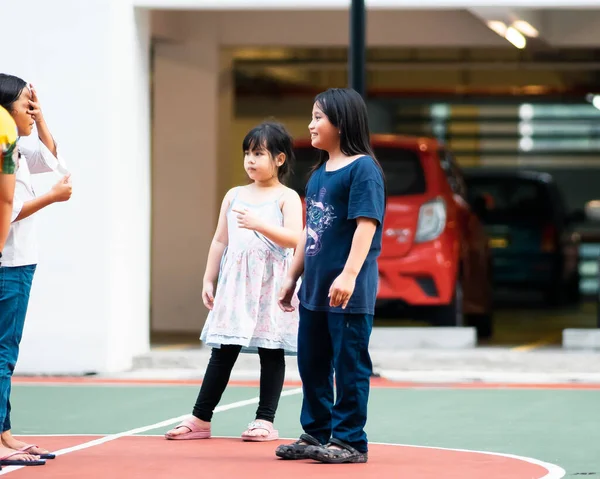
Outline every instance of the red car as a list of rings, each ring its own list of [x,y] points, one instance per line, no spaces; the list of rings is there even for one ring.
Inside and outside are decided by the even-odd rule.
[[[436,140],[394,135],[372,135],[372,144],[375,154],[385,173],[388,193],[387,208],[384,225],[382,250],[379,260],[380,281],[377,299],[380,306],[402,304],[416,308],[419,316],[438,326],[455,326],[468,325],[476,327],[479,339],[492,336],[492,302],[491,263],[488,240],[481,223],[466,201],[466,188],[462,173],[450,153]],[[310,167],[316,162],[317,153],[308,140],[298,140],[295,145],[296,162],[291,184],[302,196]]]

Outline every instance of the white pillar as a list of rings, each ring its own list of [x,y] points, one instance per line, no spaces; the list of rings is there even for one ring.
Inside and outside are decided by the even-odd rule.
[[[162,333],[188,333],[199,334],[207,314],[201,298],[202,282],[208,251],[213,236],[225,181],[231,170],[226,132],[231,120],[232,85],[228,78],[231,74],[231,62],[220,52],[216,28],[206,25],[200,28],[186,16],[179,27],[185,39],[175,42],[156,44],[154,58],[153,169],[152,266],[152,331]],[[194,14],[193,18],[201,18],[201,14]]]
[[[82,2],[78,0],[29,0],[26,5],[21,2],[10,2],[2,6],[2,17],[8,19],[0,30],[0,43],[13,46],[3,49],[0,70],[21,77],[37,86],[47,120],[72,173],[74,192],[69,203],[50,206],[37,214],[41,255],[31,296],[18,370],[27,373],[69,373],[114,371],[129,368],[133,356],[148,351],[149,310],[150,178],[148,57],[149,45],[149,16],[147,11],[134,9],[129,0],[98,0]],[[38,192],[46,191],[55,181],[50,174],[34,180]],[[15,20],[22,17],[25,10],[27,29],[35,33],[23,35],[23,23]]]

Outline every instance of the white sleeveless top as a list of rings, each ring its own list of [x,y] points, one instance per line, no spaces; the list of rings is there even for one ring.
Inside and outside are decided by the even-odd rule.
[[[283,349],[288,353],[295,354],[297,349],[298,315],[298,300],[294,298],[295,311],[290,313],[283,312],[278,305],[279,292],[288,272],[293,255],[293,249],[283,248],[255,231],[237,227],[237,214],[231,209],[242,207],[254,212],[262,219],[278,226],[283,226],[283,218],[279,198],[255,205],[237,199],[240,187],[237,187],[227,212],[228,236],[228,246],[222,258],[213,309],[209,314],[200,338],[210,347],[219,347],[223,344],[241,345],[246,352],[255,351],[258,347],[270,349]]]

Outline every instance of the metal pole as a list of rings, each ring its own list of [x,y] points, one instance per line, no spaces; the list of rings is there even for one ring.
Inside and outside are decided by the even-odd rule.
[[[355,89],[364,99],[366,94],[366,15],[365,0],[351,0],[350,15],[350,36],[348,61],[349,81],[349,87]]]

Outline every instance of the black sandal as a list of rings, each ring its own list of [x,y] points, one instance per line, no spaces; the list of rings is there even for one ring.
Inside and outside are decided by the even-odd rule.
[[[317,439],[308,434],[302,434],[298,440],[291,444],[283,445],[278,446],[276,450],[276,456],[285,459],[291,460],[308,459],[307,448],[321,445]]]
[[[351,446],[339,440],[332,438],[328,444],[324,446],[312,446],[308,448],[307,453],[310,458],[320,462],[333,464],[350,463],[366,463],[368,460],[368,453],[362,453],[358,451]],[[334,445],[343,448],[341,449],[334,449],[329,447]]]

